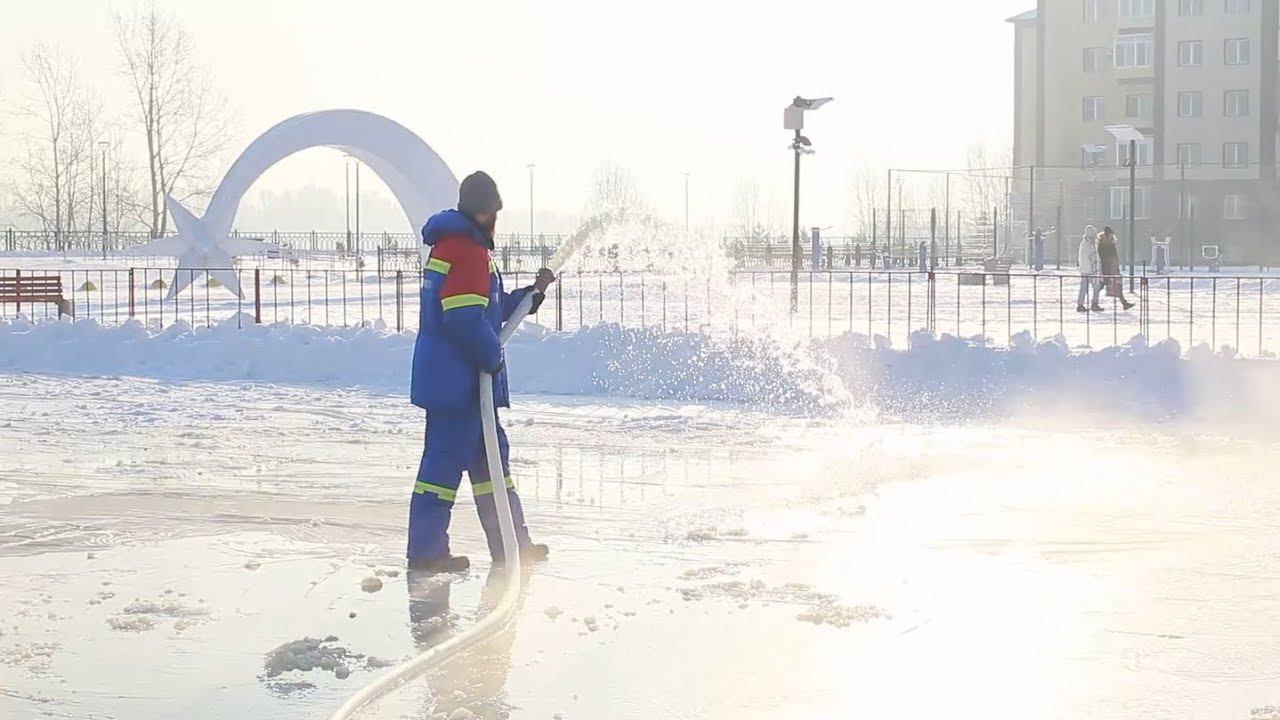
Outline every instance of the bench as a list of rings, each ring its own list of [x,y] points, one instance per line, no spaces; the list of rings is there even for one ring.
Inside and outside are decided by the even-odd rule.
[[[1010,273],[1012,266],[1012,260],[1005,258],[988,258],[983,260],[984,272],[992,276],[992,286],[1005,286],[1009,285],[1010,279]]]
[[[17,304],[17,310],[21,312],[23,303],[52,303],[58,308],[59,316],[66,315],[74,317],[74,307],[71,301],[63,297],[62,279],[56,275],[20,275],[0,276],[0,305],[11,303]]]

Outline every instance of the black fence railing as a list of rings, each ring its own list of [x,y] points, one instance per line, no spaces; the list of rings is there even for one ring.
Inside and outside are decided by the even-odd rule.
[[[1139,278],[1126,310],[1121,298],[1102,293],[1100,311],[1090,311],[1092,287],[1079,311],[1079,276],[1014,272],[885,270],[811,271],[801,273],[795,312],[790,312],[789,272],[755,269],[710,276],[615,272],[569,272],[554,285],[535,320],[560,331],[607,323],[666,331],[789,334],[798,337],[825,337],[854,334],[904,348],[915,330],[949,334],[993,346],[1015,346],[1055,338],[1073,348],[1119,345],[1140,334],[1151,342],[1174,338],[1186,349],[1199,344],[1261,358],[1280,354],[1280,275],[1175,275]],[[115,325],[132,319],[161,329],[178,321],[193,325],[294,323],[333,326],[374,326],[399,332],[417,327],[420,283],[418,272],[282,268],[241,268],[233,270],[243,292],[239,297],[198,270],[151,268],[49,270],[0,269],[0,277],[56,277],[67,309],[77,318]],[[55,320],[59,315],[59,304],[0,293],[0,316]],[[531,283],[532,272],[507,273],[509,288]],[[177,272],[190,286],[172,297],[168,292]]]

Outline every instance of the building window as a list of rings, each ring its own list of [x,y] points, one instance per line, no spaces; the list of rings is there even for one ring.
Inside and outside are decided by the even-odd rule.
[[[1232,118],[1246,117],[1250,114],[1249,90],[1227,90],[1224,95],[1224,116]]]
[[[1082,109],[1083,114],[1082,118],[1084,122],[1100,122],[1104,120],[1105,116],[1105,103],[1103,97],[1094,96],[1083,98]]]
[[[1203,63],[1203,45],[1202,41],[1194,40],[1192,41],[1181,41],[1178,45],[1178,63],[1180,67],[1200,67]]]
[[[1248,14],[1250,11],[1250,0],[1225,0],[1225,12],[1228,14]]]
[[[1087,23],[1096,23],[1100,21],[1102,16],[1102,0],[1083,0],[1083,9],[1084,21]]]
[[[1153,60],[1153,50],[1154,44],[1153,35],[1148,34],[1130,34],[1120,35],[1116,40],[1114,50],[1116,68],[1128,68],[1151,67]]]
[[[1181,118],[1198,118],[1202,116],[1203,112],[1203,95],[1200,91],[1178,92],[1178,116]]]
[[[1179,219],[1187,219],[1194,218],[1197,214],[1197,208],[1199,204],[1191,194],[1184,194],[1179,199]]]
[[[1126,118],[1150,121],[1153,117],[1154,103],[1152,94],[1139,94],[1126,96]]]
[[[1153,148],[1154,146],[1152,138],[1146,138],[1136,143],[1138,166],[1148,166],[1153,164]],[[1122,167],[1127,167],[1129,159],[1128,154],[1129,144],[1126,142],[1116,144],[1116,165]]]
[[[1098,210],[1099,202],[1099,198],[1091,194],[1085,198],[1084,205],[1084,213],[1087,220],[1092,221],[1100,219]]]
[[[1179,15],[1185,17],[1197,17],[1203,15],[1203,10],[1204,4],[1203,0],[1180,0],[1179,5]]]
[[[1200,165],[1203,161],[1201,144],[1197,143],[1186,143],[1177,145],[1178,159],[1179,163],[1185,165]]]
[[[1243,220],[1247,218],[1247,214],[1246,199],[1244,195],[1236,194],[1229,194],[1224,197],[1224,219],[1229,220]]]
[[[1130,187],[1124,186],[1110,187],[1110,220],[1121,220],[1128,219],[1129,213]],[[1134,219],[1148,219],[1150,215],[1150,198],[1148,188],[1142,187],[1135,187],[1133,194],[1136,210],[1134,214]]]
[[[1225,40],[1225,57],[1224,62],[1228,65],[1247,65],[1250,61],[1250,47],[1248,38],[1233,38]]]
[[[1083,57],[1084,72],[1089,73],[1095,73],[1107,70],[1107,59],[1106,48],[1098,47],[1084,48]]]
[[[1230,142],[1224,143],[1223,150],[1223,166],[1229,168],[1240,168],[1247,167],[1249,163],[1248,148],[1248,144],[1244,142]]]
[[[1082,147],[1082,168],[1095,168],[1101,166],[1107,147],[1102,145],[1086,145]]]
[[[1155,0],[1119,0],[1118,7],[1119,15],[1124,18],[1144,18],[1153,17],[1155,13]]]

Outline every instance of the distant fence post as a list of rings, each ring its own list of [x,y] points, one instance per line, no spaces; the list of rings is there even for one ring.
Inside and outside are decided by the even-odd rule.
[[[396,309],[396,330],[398,334],[403,331],[403,271],[397,269],[395,279]]]
[[[261,313],[261,272],[260,268],[254,268],[254,290],[255,296],[254,300],[255,324],[262,324]]]
[[[128,317],[131,318],[135,317],[135,268],[129,268],[128,273]]]

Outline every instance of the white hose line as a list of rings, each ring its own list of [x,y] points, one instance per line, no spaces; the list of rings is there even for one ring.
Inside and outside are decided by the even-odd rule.
[[[493,396],[493,378],[489,373],[479,371],[479,389],[486,460],[493,489],[504,555],[504,589],[499,601],[491,611],[470,629],[446,640],[378,677],[353,695],[331,716],[331,720],[348,720],[366,706],[388,695],[406,683],[428,672],[456,654],[476,645],[507,625],[513,614],[522,586],[521,562],[497,435],[496,411]],[[499,333],[499,342],[504,346],[532,308],[535,291],[529,291]]]

